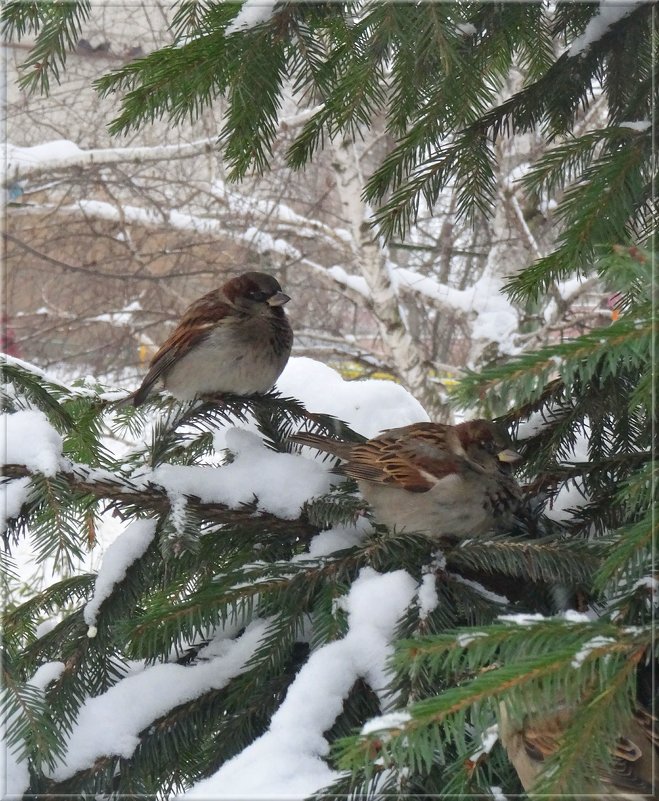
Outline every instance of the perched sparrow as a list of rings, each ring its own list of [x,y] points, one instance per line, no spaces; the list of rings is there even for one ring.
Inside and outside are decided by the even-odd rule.
[[[612,754],[610,767],[593,778],[583,790],[583,797],[603,801],[659,798],[659,727],[656,720],[647,709],[639,705],[631,722],[625,731],[621,732]],[[561,738],[570,720],[570,709],[563,708],[553,715],[539,719],[528,716],[521,725],[513,724],[502,703],[500,710],[500,734],[502,742],[525,790],[531,790],[538,781],[546,760],[558,749]]]
[[[505,529],[511,523],[521,496],[521,490],[511,472],[510,464],[522,458],[510,448],[506,435],[488,420],[474,420],[454,426],[430,423],[419,423],[386,431],[372,439],[360,444],[342,442],[310,433],[300,433],[292,437],[294,441],[334,455],[343,460],[342,471],[357,480],[362,494],[372,508],[377,521],[391,527],[425,533],[433,537],[452,536],[462,537],[482,534],[493,528]]]
[[[180,400],[187,400],[204,393],[228,393],[243,395],[266,392],[272,387],[288,362],[294,336],[282,305],[291,300],[282,290],[276,279],[265,273],[247,272],[228,281],[221,288],[211,291],[196,301],[187,309],[177,327],[154,356],[149,370],[140,387],[132,397],[135,406],[143,403],[157,382]]]

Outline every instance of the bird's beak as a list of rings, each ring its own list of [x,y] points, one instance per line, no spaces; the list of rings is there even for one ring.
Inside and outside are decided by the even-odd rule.
[[[522,456],[517,452],[511,449],[504,449],[497,454],[499,460],[505,463],[515,463],[521,460]]]
[[[266,301],[269,306],[281,306],[287,303],[291,298],[283,292],[277,292],[269,298]]]

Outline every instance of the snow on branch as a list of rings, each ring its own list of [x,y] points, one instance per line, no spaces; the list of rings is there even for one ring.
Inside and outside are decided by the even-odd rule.
[[[171,510],[172,502],[165,487],[152,485],[144,486],[102,470],[89,468],[79,463],[57,472],[57,478],[66,482],[71,489],[82,494],[92,495],[99,499],[122,502],[127,505],[133,505],[160,515]],[[257,515],[254,503],[234,509],[221,502],[203,502],[194,494],[185,499],[192,510],[197,511],[205,518],[218,523],[235,524]],[[260,511],[257,516],[266,524],[292,536],[309,537],[317,532],[303,517],[297,520],[284,520],[271,513]],[[0,475],[7,479],[19,479],[30,477],[33,472],[23,464],[5,464],[0,469]],[[212,474],[212,468],[204,468]]]
[[[108,202],[81,198],[77,203],[66,206],[54,206],[45,204],[33,208],[48,209],[77,214],[81,213],[90,218],[154,227],[162,227],[208,235],[227,236],[225,221],[174,210],[158,211],[136,206],[124,205],[120,208]],[[351,276],[342,268],[327,268],[308,258],[296,247],[281,237],[276,237],[255,226],[251,226],[242,231],[235,231],[230,234],[234,239],[260,254],[277,254],[288,263],[296,263],[312,271],[320,280],[334,288],[338,284],[349,299],[361,306],[370,297],[363,282],[356,276]],[[334,240],[342,238],[338,235]]]
[[[646,4],[647,0],[609,0],[601,0],[599,11],[589,21],[583,34],[575,38],[568,49],[568,54],[573,57],[581,55],[589,49],[591,45],[603,37],[612,26],[625,17],[628,16],[640,6]]]
[[[211,151],[215,147],[213,139],[207,138],[190,143],[145,147],[107,148],[84,150],[72,141],[66,140],[56,140],[30,147],[22,147],[7,143],[6,148],[6,168],[5,183],[35,177],[45,173],[77,168],[115,164],[154,162],[191,158]]]
[[[0,450],[6,462],[24,465],[30,472],[39,473],[52,478],[62,466],[62,437],[52,426],[43,412],[36,410],[22,410],[11,414],[3,414],[0,419]]]
[[[88,636],[93,637],[96,633],[96,623],[99,610],[104,600],[111,595],[116,584],[124,578],[130,565],[143,556],[156,534],[156,524],[154,520],[134,520],[116,540],[111,543],[104,555],[101,567],[96,578],[93,595],[85,606],[83,615],[85,622],[89,627]]]
[[[226,27],[226,34],[229,35],[235,32],[249,29],[257,25],[268,21],[272,16],[276,0],[244,0],[241,8],[238,14],[230,24]]]
[[[364,679],[379,696],[383,707],[393,702],[387,687],[390,677],[386,671],[386,663],[391,654],[397,623],[415,597],[418,583],[404,570],[383,574],[364,567],[341,604],[348,614],[348,632],[344,638],[324,646],[311,655],[288,690],[285,700],[273,717],[268,731],[239,754],[224,764],[217,773],[196,785],[184,798],[220,799],[282,797],[302,800],[339,777],[322,759],[330,752],[325,735],[342,711],[344,701],[357,680]]]
[[[170,145],[82,149],[72,141],[63,139],[49,141],[33,146],[21,146],[6,142],[5,149],[5,172],[3,180],[5,184],[19,180],[24,180],[48,173],[70,169],[117,164],[170,161],[191,158],[208,153],[216,149],[217,143],[215,138],[208,137],[202,139]],[[284,132],[298,128],[303,125],[324,107],[318,105],[281,119],[278,123],[279,129]]]
[[[101,695],[87,699],[80,709],[67,744],[67,752],[49,775],[57,781],[64,781],[79,771],[92,767],[100,757],[115,755],[130,758],[140,743],[140,732],[175,707],[199,697],[209,691],[223,688],[233,678],[245,670],[247,663],[259,646],[267,627],[267,620],[257,620],[250,623],[239,638],[226,642],[222,654],[202,664],[187,666],[170,663],[151,666],[134,675],[129,675]]]

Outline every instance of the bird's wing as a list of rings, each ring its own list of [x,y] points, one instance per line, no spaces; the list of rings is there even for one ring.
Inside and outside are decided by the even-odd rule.
[[[140,387],[133,396],[133,401],[136,406],[142,403],[150,392],[154,384],[170,370],[174,364],[193,348],[205,339],[218,324],[224,315],[221,313],[229,314],[231,308],[225,304],[216,304],[212,306],[212,315],[209,308],[208,296],[204,296],[190,306],[187,310],[176,328],[163,344],[152,359],[150,368],[143,380]]]
[[[365,443],[353,446],[350,459],[345,467],[345,472],[354,478],[394,486],[412,492],[425,492],[431,489],[444,477],[464,472],[465,462],[447,450],[444,435],[447,427],[437,424],[414,424],[410,426],[391,430]]]
[[[596,781],[615,790],[611,795],[596,795],[600,799],[630,798],[619,791],[630,790],[646,797],[657,798],[652,793],[652,787],[656,785],[659,778],[659,756],[656,752],[657,719],[638,705],[634,717],[625,731],[621,732],[612,751],[610,768],[600,770]],[[515,729],[501,705],[501,734],[503,743],[525,789],[532,789],[536,783],[546,761],[558,750],[571,717],[570,709],[563,709],[554,715],[534,721],[526,721],[521,729]],[[598,788],[585,788],[591,793]]]

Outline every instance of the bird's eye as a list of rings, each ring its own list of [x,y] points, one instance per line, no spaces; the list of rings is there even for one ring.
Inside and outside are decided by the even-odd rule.
[[[259,290],[253,290],[248,293],[249,299],[258,302],[266,302],[269,298],[271,296],[270,293]]]

